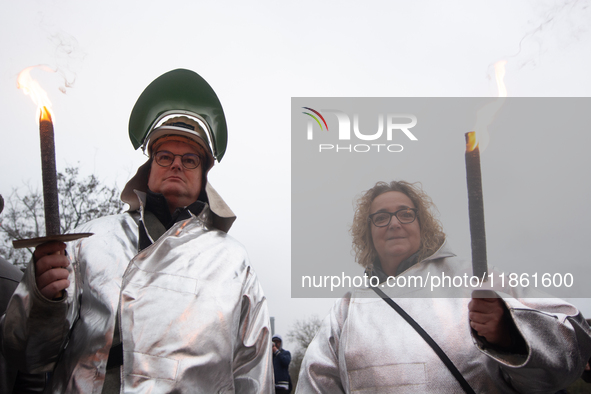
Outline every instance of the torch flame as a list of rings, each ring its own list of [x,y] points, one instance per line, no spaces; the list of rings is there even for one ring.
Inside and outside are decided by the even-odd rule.
[[[17,80],[17,87],[22,90],[25,94],[30,96],[33,101],[37,106],[37,110],[39,114],[39,121],[46,120],[52,121],[52,112],[51,108],[52,104],[47,95],[47,92],[41,87],[37,81],[32,78],[30,74],[31,70],[37,67],[41,67],[44,71],[55,72],[48,67],[44,66],[32,66],[26,68],[19,73]]]
[[[478,146],[478,142],[476,134],[476,132],[472,131],[468,133],[466,133],[466,152],[470,152],[474,150]]]
[[[496,81],[497,82],[498,94],[499,97],[507,97],[507,90],[504,81],[506,60],[501,60],[494,64],[495,69]]]
[[[482,153],[488,144],[489,140],[488,126],[491,124],[500,108],[502,107],[507,96],[507,91],[504,82],[506,60],[501,60],[494,65],[499,98],[483,107],[478,111],[476,124],[474,128],[475,132],[475,136],[468,142],[466,147],[467,151],[471,151],[477,147],[478,145]]]
[[[50,110],[45,106],[44,105],[41,109],[40,117],[39,120],[42,121],[47,121],[52,122],[52,116]]]

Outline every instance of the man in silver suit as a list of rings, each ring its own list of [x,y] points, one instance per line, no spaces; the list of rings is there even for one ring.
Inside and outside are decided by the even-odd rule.
[[[147,87],[138,100],[130,118],[130,137],[135,147],[142,146],[150,157],[122,191],[122,200],[131,206],[127,213],[95,219],[75,231],[95,233],[90,237],[67,244],[56,242],[39,245],[21,283],[12,299],[3,322],[3,348],[6,355],[30,372],[53,372],[46,391],[58,393],[176,392],[273,393],[270,335],[266,300],[243,246],[226,234],[236,217],[207,181],[207,176],[215,160],[220,161],[225,150],[226,138],[225,120],[219,101],[208,83],[192,71],[179,69],[164,74]]]

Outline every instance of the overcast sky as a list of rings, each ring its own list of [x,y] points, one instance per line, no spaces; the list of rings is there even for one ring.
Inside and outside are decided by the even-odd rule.
[[[217,92],[228,118],[229,146],[223,161],[212,169],[209,180],[240,217],[230,233],[246,246],[269,301],[270,314],[276,317],[277,331],[285,335],[294,320],[311,314],[326,315],[332,300],[294,300],[290,299],[291,227],[291,203],[290,162],[290,97],[496,97],[492,65],[500,59],[508,60],[505,80],[510,97],[586,97],[591,93],[590,1],[422,1],[418,2],[384,1],[353,2],[317,1],[280,2],[124,1],[79,2],[67,0],[0,0],[0,28],[0,109],[3,119],[0,192],[6,199],[14,188],[41,183],[37,124],[34,104],[15,86],[18,73],[26,67],[43,63],[59,71],[54,74],[34,71],[54,103],[57,161],[58,171],[69,165],[79,165],[83,175],[96,174],[104,183],[121,187],[145,159],[140,152],[134,152],[126,132],[130,111],[143,89],[157,76],[176,68],[188,68],[201,74]]]

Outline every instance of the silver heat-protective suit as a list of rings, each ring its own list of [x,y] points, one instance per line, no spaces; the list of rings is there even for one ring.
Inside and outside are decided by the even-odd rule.
[[[402,289],[385,286],[380,288],[396,302],[425,329],[452,361],[476,393],[554,393],[579,378],[591,353],[591,339],[588,325],[575,307],[555,298],[526,298],[515,289],[501,288],[495,284],[494,290],[502,297],[518,332],[524,338],[526,350],[521,354],[511,354],[488,345],[470,329],[468,311],[471,291],[467,291],[464,298],[433,298],[429,288]],[[308,348],[301,368],[297,388],[297,393],[463,393],[462,388],[445,365],[420,335],[393,309],[370,289],[362,289],[347,294],[336,303]],[[423,277],[444,274],[454,276],[470,272],[471,267],[460,261],[444,245],[435,254],[410,268],[400,275]]]
[[[211,211],[207,205],[200,214],[175,224],[150,246],[138,253],[138,223],[144,209],[94,220],[80,227],[75,231],[95,233],[91,237],[70,243],[67,250],[71,263],[70,283],[65,300],[52,301],[43,297],[35,285],[34,264],[30,264],[23,280],[11,301],[3,325],[4,352],[21,367],[32,372],[53,371],[52,386],[45,391],[56,393],[101,393],[118,313],[123,346],[123,366],[121,370],[121,393],[272,393],[273,389],[269,320],[265,298],[242,245],[224,232],[211,227]]]

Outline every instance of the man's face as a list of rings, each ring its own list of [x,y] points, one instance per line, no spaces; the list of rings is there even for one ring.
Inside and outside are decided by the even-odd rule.
[[[175,156],[173,163],[167,167],[162,167],[153,159],[148,184],[149,189],[154,192],[163,194],[167,201],[171,212],[173,212],[176,208],[188,206],[197,200],[201,191],[202,183],[202,169],[201,165],[193,169],[187,169],[182,165],[180,156]],[[153,155],[159,151],[168,151],[176,155],[183,155],[187,153],[202,155],[198,148],[190,144],[178,141],[167,141],[158,146]]]

